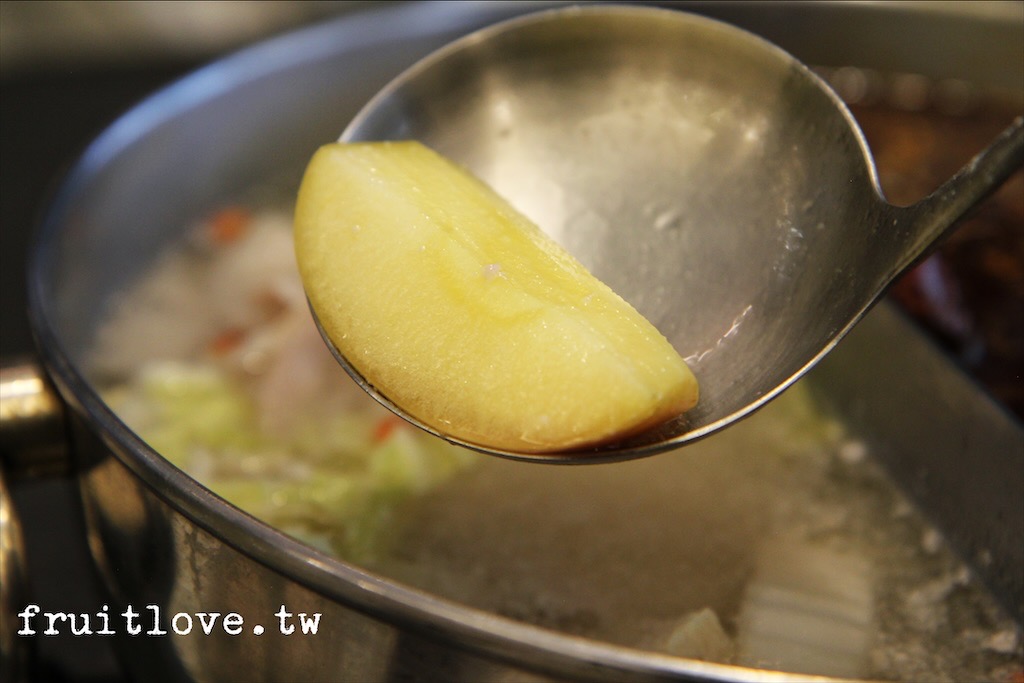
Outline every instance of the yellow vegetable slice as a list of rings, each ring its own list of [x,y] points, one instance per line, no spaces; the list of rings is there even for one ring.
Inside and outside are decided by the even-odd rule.
[[[655,327],[489,187],[444,157],[416,142],[330,143],[315,153],[304,175],[296,206],[295,247],[300,272],[311,306],[330,340],[354,368],[383,395],[419,421],[445,435],[483,447],[521,453],[561,452],[617,440],[672,418],[696,404],[699,386],[685,362]]]

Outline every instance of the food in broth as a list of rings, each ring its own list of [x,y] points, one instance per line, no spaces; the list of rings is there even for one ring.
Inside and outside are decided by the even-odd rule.
[[[393,417],[356,386],[329,355],[311,319],[292,253],[292,223],[281,210],[234,207],[215,213],[159,258],[142,278],[112,304],[93,348],[91,369],[106,399],[128,425],[163,455],[228,501],[301,540],[385,576],[462,603],[555,630],[662,653],[782,670],[910,681],[1011,680],[1024,667],[1020,631],[872,460],[865,447],[819,413],[801,383],[749,419],[685,450],[631,462],[580,467],[538,466],[482,456],[447,444]]]

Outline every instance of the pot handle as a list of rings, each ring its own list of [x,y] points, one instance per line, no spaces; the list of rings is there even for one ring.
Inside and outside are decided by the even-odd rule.
[[[30,640],[17,635],[18,620],[14,617],[28,597],[28,580],[24,541],[19,519],[11,498],[7,480],[27,477],[68,475],[70,471],[70,460],[63,404],[39,365],[29,360],[0,366],[0,680],[17,682],[29,680]]]
[[[0,463],[5,474],[15,480],[28,476],[64,476],[70,473],[70,461],[63,403],[39,364],[29,361],[21,361],[0,366]]]

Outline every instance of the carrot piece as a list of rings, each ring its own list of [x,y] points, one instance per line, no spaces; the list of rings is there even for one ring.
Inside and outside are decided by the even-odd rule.
[[[251,222],[251,214],[246,209],[236,206],[222,208],[212,216],[209,222],[209,234],[215,244],[224,245],[234,242],[244,236]]]
[[[373,443],[381,443],[389,439],[396,430],[402,427],[404,421],[396,415],[389,415],[379,419],[373,430],[372,439]]]
[[[229,353],[239,347],[243,341],[245,336],[245,331],[239,328],[226,328],[212,339],[207,350],[215,357],[221,357]]]

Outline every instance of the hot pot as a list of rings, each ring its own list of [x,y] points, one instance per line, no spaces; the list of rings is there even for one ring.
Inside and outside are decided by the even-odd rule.
[[[567,636],[464,607],[384,579],[315,551],[224,502],[162,458],[122,424],[100,398],[81,367],[105,300],[140,273],[156,252],[193,219],[222,198],[302,164],[319,144],[336,138],[344,123],[392,76],[431,50],[478,27],[549,3],[424,3],[378,8],[275,39],[204,68],[151,98],[120,119],[91,146],[68,177],[41,226],[30,273],[30,310],[40,362],[7,373],[5,377],[4,468],[15,476],[67,470],[78,482],[93,558],[109,594],[111,615],[128,605],[155,606],[164,613],[237,612],[272,615],[285,603],[291,613],[320,613],[331,632],[301,640],[274,633],[140,638],[119,641],[119,657],[134,678],[154,680],[793,680],[795,676],[674,658]],[[1024,521],[1019,504],[1024,498],[1024,429],[970,383],[886,304],[876,309],[806,380],[822,404],[864,439],[1017,618],[1024,614]],[[676,3],[757,31],[811,64],[864,66],[970,80],[1020,90],[1020,30],[985,11],[932,5]],[[4,508],[4,609],[20,605],[16,530]],[[5,612],[5,666],[15,666],[16,622]]]

